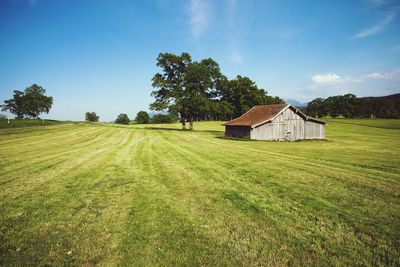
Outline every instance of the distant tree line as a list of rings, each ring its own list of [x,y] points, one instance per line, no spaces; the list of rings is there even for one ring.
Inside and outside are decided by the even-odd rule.
[[[179,117],[175,114],[156,114],[150,119],[150,123],[156,124],[171,123],[177,122],[179,119]]]
[[[365,118],[369,117],[386,118],[400,118],[400,94],[383,97],[372,97],[358,98],[353,94],[347,94],[343,95],[331,96],[325,99],[323,98],[317,98],[308,103],[306,111],[309,116],[320,117],[329,116],[335,118],[341,116],[347,118]]]
[[[175,114],[157,114],[152,117],[150,117],[148,113],[145,111],[139,111],[137,114],[135,119],[136,123],[141,124],[145,124],[154,123],[152,124],[172,123],[177,122],[179,119],[177,115]],[[128,124],[130,123],[130,119],[127,114],[123,113],[122,113],[117,116],[117,118],[114,122],[118,124]],[[99,116],[95,113],[97,112],[86,112],[85,115],[85,120],[88,122],[98,122],[99,120]]]
[[[156,124],[169,123],[177,122],[179,119],[179,117],[175,114],[157,114],[152,117],[150,117],[146,111],[139,111],[136,116],[135,121],[140,124],[147,124],[152,123]]]
[[[0,106],[2,111],[8,111],[16,116],[17,119],[30,118],[38,119],[40,114],[44,112],[47,113],[49,112],[52,106],[53,102],[53,97],[45,95],[46,91],[44,88],[36,84],[32,84],[31,86],[27,87],[24,91],[14,90],[13,94],[13,98],[4,101],[4,104]]]
[[[157,66],[161,68],[161,73],[156,73],[152,79],[152,86],[157,89],[150,94],[155,98],[155,102],[150,105],[150,109],[160,111],[167,110],[169,113],[178,115],[183,128],[186,129],[186,122],[189,122],[191,130],[193,127],[193,121],[204,120],[228,120],[241,115],[256,105],[264,105],[280,103],[284,101],[278,97],[269,96],[265,90],[258,87],[250,78],[239,76],[232,80],[229,79],[221,73],[218,63],[210,58],[199,61],[193,61],[191,57],[188,53],[182,53],[180,56],[169,53],[160,53],[157,59]]]

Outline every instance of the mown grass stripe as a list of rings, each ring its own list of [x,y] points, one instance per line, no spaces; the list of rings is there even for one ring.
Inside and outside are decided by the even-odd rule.
[[[179,124],[164,126],[149,126],[77,125],[61,126],[44,129],[21,129],[10,131],[10,139],[0,130],[0,142],[7,143],[6,147],[0,146],[0,261],[2,265],[31,263],[41,265],[157,265],[161,262],[169,265],[395,265],[399,255],[400,240],[399,195],[399,156],[392,150],[400,147],[398,130],[331,123],[327,130],[328,142],[300,142],[292,143],[244,142],[223,139],[222,127],[217,122],[196,123],[196,131],[178,131]],[[15,162],[14,167],[6,166],[11,162]]]

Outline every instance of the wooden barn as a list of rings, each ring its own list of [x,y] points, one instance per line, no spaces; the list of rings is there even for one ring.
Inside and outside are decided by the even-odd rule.
[[[243,115],[224,124],[225,126],[225,136],[230,137],[249,138],[259,140],[286,140],[291,141],[307,139],[325,139],[325,126],[326,122],[313,118],[309,117],[296,108],[290,105],[280,104],[272,105],[255,106]]]

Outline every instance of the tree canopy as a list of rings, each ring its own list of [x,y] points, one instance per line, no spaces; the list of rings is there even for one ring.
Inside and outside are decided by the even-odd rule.
[[[155,97],[155,101],[149,107],[153,110],[167,110],[173,113],[177,113],[184,129],[186,128],[186,122],[190,122],[190,129],[193,129],[193,121],[213,118],[218,119],[225,119],[239,116],[255,105],[279,103],[283,101],[276,97],[268,96],[266,91],[257,87],[255,83],[248,78],[239,76],[233,80],[227,79],[221,72],[218,63],[210,58],[199,61],[192,61],[191,56],[187,53],[182,53],[180,56],[169,53],[160,53],[157,59],[157,66],[161,68],[162,72],[155,74],[152,80],[153,86],[156,90],[152,92],[152,96]]]
[[[94,112],[86,112],[85,115],[85,120],[89,122],[98,122],[99,120],[99,116]]]
[[[135,121],[140,124],[146,124],[150,123],[150,117],[146,111],[139,111],[136,116]]]
[[[174,114],[155,114],[151,119],[151,123],[159,124],[168,123],[172,123],[177,122],[179,118]]]
[[[273,97],[269,96],[265,90],[257,87],[254,81],[247,77],[243,77],[239,75],[233,80],[225,79],[221,84],[219,92],[221,102],[225,103],[226,107],[231,113],[235,117],[240,116],[256,105],[265,105],[282,103],[283,101],[278,97]]]
[[[173,112],[179,113],[183,128],[189,120],[191,130],[193,127],[193,123],[194,117],[199,115],[207,110],[209,101],[212,96],[212,91],[216,89],[216,83],[218,79],[222,77],[217,63],[211,59],[203,59],[201,62],[193,61],[188,53],[183,53],[179,56],[168,53],[161,53],[157,59],[157,66],[161,68],[163,72],[155,74],[152,80],[154,87],[160,89],[152,92],[152,96],[157,100],[149,106],[154,110],[163,110],[167,109]]]
[[[48,113],[52,107],[53,101],[53,97],[45,95],[46,91],[44,88],[36,84],[32,84],[31,86],[26,88],[24,91],[14,90],[13,99],[5,100],[2,106],[2,111],[8,111],[13,114],[15,114],[18,119],[26,117],[35,118],[39,118],[39,115],[44,112]]]
[[[129,124],[130,120],[127,114],[122,113],[121,115],[120,113],[115,121],[115,123],[122,124]]]

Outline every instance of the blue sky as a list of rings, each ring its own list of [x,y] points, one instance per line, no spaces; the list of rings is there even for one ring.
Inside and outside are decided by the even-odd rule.
[[[151,94],[151,78],[157,72],[156,57],[161,52],[189,52],[195,60],[211,57],[219,63],[223,73],[233,79],[237,74],[248,76],[272,95],[304,101],[336,94],[351,93],[361,96],[377,96],[400,92],[400,2],[395,0],[312,1],[282,0],[156,0],[140,1],[114,0],[1,0],[0,5],[0,101],[11,98],[12,90],[25,88],[33,83],[41,84],[54,99],[54,104],[50,113],[41,117],[56,119],[83,120],[85,111],[97,111],[102,121],[113,121],[119,113],[127,113],[131,118],[140,110],[148,110],[148,104],[152,102]]]

